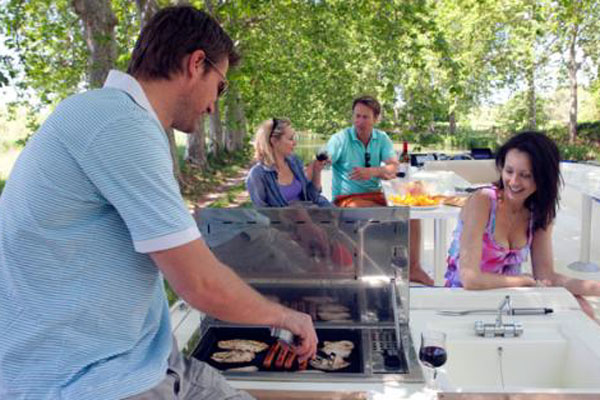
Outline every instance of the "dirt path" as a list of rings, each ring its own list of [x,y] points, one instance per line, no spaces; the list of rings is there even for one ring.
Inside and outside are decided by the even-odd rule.
[[[200,197],[195,204],[200,207],[206,207],[219,200],[227,196],[228,192],[235,187],[243,183],[252,164],[251,163],[245,167],[242,168],[233,176],[226,178],[225,181],[208,193]],[[226,206],[228,208],[237,207],[246,202],[249,201],[248,191],[244,190],[235,197],[235,199]]]

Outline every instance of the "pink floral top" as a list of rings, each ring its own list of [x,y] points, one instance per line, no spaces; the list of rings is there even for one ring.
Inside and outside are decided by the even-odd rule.
[[[482,272],[506,275],[517,275],[521,274],[521,262],[526,261],[530,251],[533,235],[533,218],[530,218],[529,225],[527,243],[525,246],[519,249],[508,249],[496,242],[494,238],[498,192],[498,188],[494,187],[481,189],[490,199],[492,203],[490,214],[483,236],[482,257],[480,267]],[[446,280],[445,287],[462,287],[459,270],[460,240],[463,228],[463,223],[460,219],[453,234],[452,242],[449,249],[447,261],[448,265],[445,276]]]

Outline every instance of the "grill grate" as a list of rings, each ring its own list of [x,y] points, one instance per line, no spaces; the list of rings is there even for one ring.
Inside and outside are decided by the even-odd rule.
[[[211,327],[202,338],[198,346],[194,351],[192,356],[222,371],[227,371],[228,369],[252,366],[256,366],[260,372],[294,372],[299,370],[298,360],[294,360],[290,368],[278,367],[275,363],[277,355],[274,358],[269,369],[264,367],[263,363],[269,349],[259,353],[251,362],[239,363],[217,363],[209,357],[215,352],[224,351],[218,348],[218,341],[223,340],[239,339],[256,340],[264,342],[268,344],[269,348],[275,343],[275,339],[270,336],[270,330],[266,328],[228,327]],[[350,355],[346,360],[351,364],[348,367],[334,371],[323,371],[326,373],[363,373],[363,364],[361,347],[362,345],[360,331],[352,329],[317,329],[317,334],[320,342],[329,341],[349,340],[354,343],[355,347]],[[306,370],[314,370],[309,362]]]

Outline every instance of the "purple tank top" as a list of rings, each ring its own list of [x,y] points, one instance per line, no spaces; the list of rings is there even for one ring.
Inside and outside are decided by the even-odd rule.
[[[280,191],[285,199],[288,203],[295,201],[300,201],[300,195],[302,191],[302,186],[300,181],[294,177],[294,179],[291,184],[287,185],[283,185],[279,184]]]
[[[480,264],[481,271],[488,273],[492,273],[506,275],[519,275],[521,272],[521,263],[527,259],[530,249],[533,237],[533,218],[530,217],[528,232],[527,244],[521,248],[515,249],[509,249],[497,243],[494,238],[498,189],[495,187],[482,189],[484,192],[489,197],[492,203],[489,217],[483,237],[482,252],[482,258]],[[453,234],[452,242],[449,249],[447,258],[448,268],[445,276],[446,280],[445,287],[462,287],[459,274],[460,268],[459,256],[460,254],[460,237],[462,233],[463,225],[462,220],[459,219],[457,226]]]

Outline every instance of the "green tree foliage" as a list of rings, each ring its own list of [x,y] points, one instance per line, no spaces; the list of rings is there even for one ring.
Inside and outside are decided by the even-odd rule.
[[[576,46],[590,58],[590,66],[597,68],[597,56],[600,52],[597,23],[600,0],[485,0],[333,0],[321,1],[299,0],[198,0],[189,2],[201,9],[210,3],[214,15],[237,42],[244,58],[242,65],[229,76],[236,98],[221,102],[222,119],[234,115],[238,122],[226,121],[227,132],[236,132],[235,143],[240,143],[239,126],[253,127],[262,120],[276,116],[289,116],[298,129],[329,135],[349,123],[351,101],[355,96],[366,93],[376,95],[384,105],[383,127],[396,131],[433,131],[438,124],[467,114],[498,89],[509,88],[514,91],[520,111],[512,110],[513,117],[503,119],[509,129],[521,123],[522,102],[527,99],[529,120],[544,121],[544,115],[538,117],[539,89],[543,88],[549,60],[564,52],[568,28],[577,22],[582,29]],[[55,104],[68,95],[88,88],[87,64],[88,54],[82,22],[74,12],[71,0],[6,0],[0,11],[0,32],[6,39],[5,46],[16,55],[14,60],[0,54],[0,86],[9,84],[17,88],[21,101],[37,107]],[[117,21],[114,34],[117,47],[116,67],[124,70],[140,27],[140,19],[134,1],[112,0],[110,4]],[[162,7],[176,2],[164,0],[157,3]],[[600,84],[591,88],[599,99]]]

